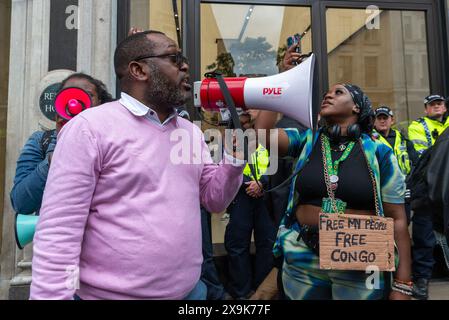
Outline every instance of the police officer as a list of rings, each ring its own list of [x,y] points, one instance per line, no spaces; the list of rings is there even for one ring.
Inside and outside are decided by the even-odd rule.
[[[399,130],[392,128],[395,122],[393,111],[387,106],[381,106],[375,110],[375,119],[373,137],[375,138],[392,149],[398,161],[399,166],[404,176],[410,175],[412,165],[416,163],[419,157],[418,153],[415,150],[412,142],[406,138]],[[406,194],[405,209],[407,217],[407,221],[409,224],[411,219],[410,200],[410,192],[407,188]]]
[[[433,230],[432,214],[434,209],[429,203],[424,202],[417,206],[413,205],[413,229],[412,233],[413,241],[413,249],[412,247],[413,259],[414,297],[418,299],[424,300],[428,299],[428,285],[432,275],[433,268],[435,261],[433,255],[436,239]],[[415,149],[421,155],[434,144],[439,135],[444,131],[445,125],[443,122],[443,116],[447,110],[445,104],[445,98],[439,95],[429,95],[424,100],[426,116],[412,122],[408,129],[409,138],[414,144]],[[424,196],[419,194],[412,194],[412,200]]]
[[[397,159],[402,172],[405,176],[410,173],[412,166],[418,159],[418,155],[414,148],[413,143],[404,137],[399,130],[391,128],[395,123],[393,111],[387,106],[381,106],[375,110],[375,121],[374,125],[375,129],[374,136],[376,138],[381,142],[393,149],[395,155]]]
[[[424,103],[426,116],[413,121],[408,128],[408,134],[409,138],[413,143],[417,152],[421,154],[427,149],[433,145],[438,137],[444,130],[446,126],[443,121],[443,117],[447,110],[445,104],[445,98],[440,95],[431,95],[424,98]]]

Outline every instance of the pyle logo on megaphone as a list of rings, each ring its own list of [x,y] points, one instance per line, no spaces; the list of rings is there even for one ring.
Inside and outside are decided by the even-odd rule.
[[[280,88],[264,88],[263,91],[263,95],[268,95],[277,96],[282,95],[282,88],[278,87]]]
[[[227,86],[237,108],[248,109],[257,109],[268,110],[281,113],[296,120],[300,123],[308,128],[313,128],[316,123],[318,114],[314,112],[312,107],[313,85],[313,78],[315,63],[315,57],[312,53],[310,57],[294,68],[274,76],[255,78],[246,78],[242,77],[230,78],[224,78]],[[202,81],[195,82],[194,87],[194,105],[210,111],[222,111],[224,98],[217,80],[213,78],[207,78]]]

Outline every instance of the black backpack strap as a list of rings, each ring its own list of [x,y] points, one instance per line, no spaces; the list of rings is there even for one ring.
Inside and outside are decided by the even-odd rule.
[[[49,131],[45,131],[42,137],[40,142],[40,146],[42,151],[43,157],[45,158],[46,153],[50,144],[52,136],[56,131],[57,130],[47,130]]]

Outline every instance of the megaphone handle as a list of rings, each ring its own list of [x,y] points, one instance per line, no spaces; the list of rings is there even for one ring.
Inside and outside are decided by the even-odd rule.
[[[232,122],[234,129],[242,129],[239,118],[234,101],[224,80],[222,75],[220,73],[216,73],[214,74],[218,82],[226,103],[231,115]]]

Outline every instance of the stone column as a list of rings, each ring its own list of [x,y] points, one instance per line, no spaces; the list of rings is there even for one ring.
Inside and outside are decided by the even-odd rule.
[[[116,46],[117,33],[116,29],[117,23],[117,0],[104,0],[100,1],[84,0],[79,0],[79,16],[80,18],[78,34],[78,58],[77,69],[103,81],[106,85],[110,93],[115,97],[116,82],[113,63],[113,57]]]
[[[71,72],[67,70],[58,70],[48,73],[50,15],[50,0],[12,0],[11,27],[11,40],[8,107],[6,157],[5,198],[3,212],[3,227],[0,257],[0,299],[23,299],[28,297],[28,290],[31,279],[31,261],[32,253],[30,244],[24,251],[18,250],[15,243],[14,228],[15,215],[9,200],[9,193],[12,188],[17,159],[25,142],[34,131],[44,128],[48,129],[55,125],[46,119],[39,109],[39,98],[42,91],[49,83],[61,80]],[[103,0],[99,1],[79,0],[79,15],[78,54],[77,71],[82,71],[100,79],[104,82],[113,95],[115,94],[115,78],[113,70],[113,54],[116,44],[116,0]]]
[[[7,299],[9,295],[9,288],[11,280],[15,277],[17,286],[24,284],[30,281],[30,271],[28,267],[31,255],[30,248],[23,252],[16,249],[14,233],[14,219],[15,215],[11,207],[9,196],[15,172],[16,163],[21,147],[32,132],[38,129],[38,88],[40,80],[43,76],[48,65],[48,43],[49,1],[45,0],[13,0],[12,4],[11,21],[11,37],[9,83],[7,129],[5,191],[5,197],[3,223],[2,244],[0,260],[0,299]]]

